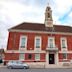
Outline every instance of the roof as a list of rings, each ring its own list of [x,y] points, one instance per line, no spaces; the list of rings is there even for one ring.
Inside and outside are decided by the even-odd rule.
[[[13,30],[25,30],[38,31],[44,31],[48,32],[52,31],[57,32],[65,32],[72,33],[72,27],[68,26],[58,25],[53,25],[53,28],[47,27],[46,28],[45,24],[37,23],[31,23],[26,22],[22,23],[18,25],[11,28],[9,29],[11,30],[15,29]]]

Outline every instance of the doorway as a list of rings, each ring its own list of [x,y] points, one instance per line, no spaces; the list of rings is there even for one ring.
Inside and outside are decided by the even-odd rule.
[[[49,64],[55,64],[55,59],[54,54],[49,54]]]

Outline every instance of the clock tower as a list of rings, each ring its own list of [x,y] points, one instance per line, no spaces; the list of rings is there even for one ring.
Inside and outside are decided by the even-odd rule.
[[[45,26],[48,27],[53,27],[53,24],[52,13],[51,7],[49,5],[46,7],[45,16]]]

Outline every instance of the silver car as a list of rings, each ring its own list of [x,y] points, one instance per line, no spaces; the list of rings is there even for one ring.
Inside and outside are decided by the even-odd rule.
[[[21,68],[28,69],[29,68],[28,64],[24,63],[20,61],[9,61],[7,64],[7,68],[11,69],[14,68]]]

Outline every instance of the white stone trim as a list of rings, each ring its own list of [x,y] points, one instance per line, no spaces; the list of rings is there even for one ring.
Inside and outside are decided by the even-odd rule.
[[[52,64],[53,65],[58,65],[59,64],[58,53],[59,52],[54,53],[50,52],[52,53],[47,52],[46,55],[46,64],[47,66],[52,65],[50,64],[49,63],[49,54],[54,54],[54,56],[55,64]]]
[[[41,51],[29,50],[30,51],[26,50],[21,50],[23,51],[19,50],[6,50],[5,53],[46,53],[46,51],[41,50]],[[60,51],[57,53],[72,53],[72,51]]]
[[[23,30],[13,29],[9,29],[10,32],[24,32],[28,33],[26,32],[33,33],[41,33],[44,34],[42,33],[48,34],[52,34],[50,33],[54,34],[58,34],[67,35],[72,35],[72,33],[64,32],[49,32],[43,31],[39,31],[27,30]]]
[[[49,52],[46,52],[46,65],[49,64]]]
[[[59,51],[59,53],[72,53],[72,51],[68,51],[64,50],[65,51]]]
[[[25,60],[25,54],[24,53],[20,53],[19,56],[19,60],[21,61]],[[23,55],[23,58],[21,60],[21,55]]]
[[[19,49],[20,50],[26,50],[27,48],[27,36],[25,35],[21,35],[20,38]],[[21,48],[21,42],[22,38],[26,38],[25,44],[25,48]]]
[[[8,50],[4,52],[7,53],[46,53],[46,51],[38,51],[32,50],[34,51],[30,50],[29,51],[25,50]]]
[[[68,57],[67,53],[63,53],[61,54],[66,54],[66,57],[67,58],[63,58],[63,60],[67,60],[68,59],[67,56]]]
[[[20,60],[18,59],[19,61],[34,61],[32,63],[37,63],[37,62],[34,62],[35,60]],[[38,63],[41,63],[41,61],[45,61],[45,60],[40,60],[40,62],[38,62]],[[12,61],[12,60],[4,60],[4,61]],[[17,61],[17,60],[14,60]],[[31,62],[30,63],[31,63]]]
[[[50,36],[52,37],[50,37],[49,35],[48,40],[48,44],[47,42],[49,48],[50,46],[50,39],[54,40],[53,41],[53,47],[55,47],[55,37]]]
[[[58,53],[59,52],[55,53],[55,62],[58,66],[59,62],[59,58]]]
[[[60,38],[61,46],[61,50],[63,51],[67,50],[67,39],[66,37],[62,37]],[[66,48],[62,48],[62,40],[65,40],[65,46]]]
[[[35,51],[41,51],[41,45],[42,43],[41,36],[35,36],[34,48]],[[40,39],[40,48],[36,48],[36,39]]]
[[[35,61],[40,61],[40,55],[41,54],[37,53],[35,55]]]

